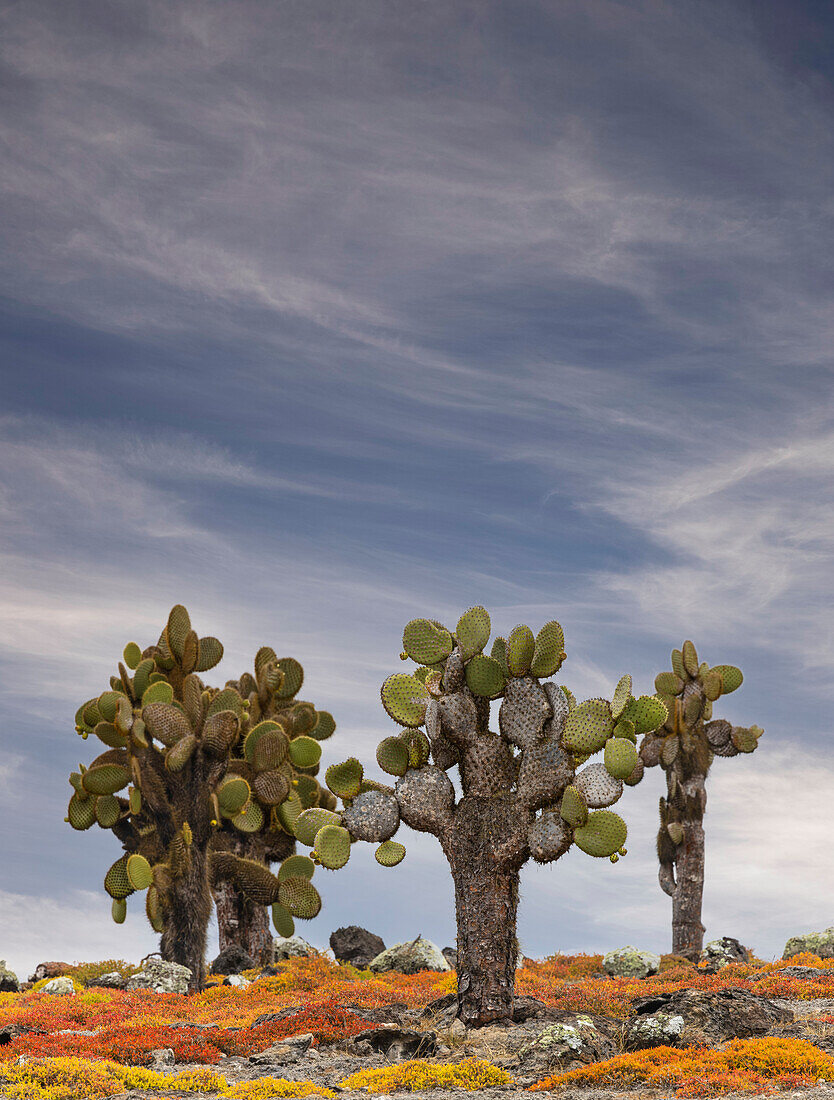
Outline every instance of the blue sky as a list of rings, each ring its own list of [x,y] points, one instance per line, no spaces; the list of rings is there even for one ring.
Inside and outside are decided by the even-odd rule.
[[[740,664],[746,683],[717,712],[766,731],[756,755],[717,762],[708,783],[706,935],[736,935],[765,958],[780,954],[787,936],[831,924],[831,764],[834,416],[832,412],[832,15],[826,3],[638,0],[255,2],[29,0],[0,7],[2,195],[0,274],[0,820],[0,952],[24,979],[41,959],[139,958],[159,946],[138,903],[116,927],[101,880],[122,848],[108,831],[73,832],[65,822],[69,773],[94,752],[72,729],[76,705],[103,689],[126,641],[153,642],[172,603],[185,602],[197,628],[226,642],[217,682],[241,674],[263,643],[305,664],[304,696],[333,712],[339,729],[325,747],[325,765],[354,753],[373,767],[375,744],[391,731],[377,688],[399,664],[402,625],[421,614],[453,623],[470,604],[486,605],[498,632],[559,618],[567,637],[563,681],[582,697],[609,693],[626,670],[644,692],[686,636],[708,662]],[[654,842],[662,777],[656,769],[619,803],[630,825],[629,855],[615,867],[573,851],[555,865],[524,870],[519,937],[530,956],[633,944],[668,951],[671,904],[657,887]],[[433,838],[401,830],[409,855],[395,871],[378,868],[365,845],[340,874],[320,874],[323,914],[299,930],[319,947],[340,924],[364,924],[392,943],[422,933],[442,945],[454,943],[452,879]]]

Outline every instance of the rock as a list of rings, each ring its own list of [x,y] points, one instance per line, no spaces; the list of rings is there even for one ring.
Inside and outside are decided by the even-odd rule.
[[[262,1014],[255,1019],[251,1026],[255,1027],[265,1023],[279,1021],[298,1014],[302,1009],[298,1006],[287,1006],[277,1012]]]
[[[74,993],[74,984],[72,978],[68,976],[59,976],[49,980],[41,989],[42,992],[54,995],[70,994]]]
[[[6,959],[0,959],[0,992],[20,992],[20,982],[15,973],[6,967]]]
[[[289,1064],[297,1061],[309,1050],[313,1040],[313,1033],[300,1033],[283,1038],[264,1050],[249,1056],[249,1063],[255,1065],[272,1065]]]
[[[101,975],[97,978],[90,981],[87,986],[91,987],[119,988],[121,989],[125,988],[126,980],[118,971],[112,971]]]
[[[815,954],[822,958],[834,958],[834,927],[829,927],[823,931],[816,933],[808,933],[790,938],[786,943],[782,958],[786,959],[801,953],[808,952]]]
[[[163,1066],[173,1066],[176,1062],[173,1048],[160,1048],[151,1051],[151,1063],[150,1068],[155,1070]]]
[[[63,975],[71,968],[71,964],[63,962],[50,961],[40,963],[36,968],[34,974],[30,976],[29,981],[33,983],[43,980],[45,978],[50,978]]]
[[[383,1053],[389,1061],[401,1061],[413,1058],[426,1057],[437,1053],[438,1049],[437,1035],[434,1031],[422,1032],[388,1024],[359,1033],[352,1037],[351,1044],[356,1046],[360,1051]]]
[[[377,955],[369,964],[369,969],[375,972],[382,972],[394,970],[406,974],[413,974],[423,970],[449,971],[451,967],[436,945],[419,935],[415,940],[405,943],[396,944]]]
[[[140,970],[128,978],[124,988],[128,991],[141,988],[152,990],[159,993],[170,993],[187,994],[191,973],[190,968],[174,963],[155,958],[145,958]]]
[[[457,964],[457,949],[450,947],[444,947],[441,952],[441,953],[449,964],[450,968],[455,969]]]
[[[258,965],[244,949],[238,945],[232,943],[221,951],[211,964],[208,973],[227,975],[238,974],[244,970],[254,969]]]
[[[819,980],[825,978],[834,978],[834,970],[826,968],[807,966],[796,965],[785,967],[769,972],[755,976],[752,980],[759,980],[769,977],[788,977],[806,980]]]
[[[371,961],[381,953],[385,951],[384,941],[378,936],[358,926],[353,925],[337,929],[330,936],[329,943],[336,959],[340,963],[348,963],[359,969],[366,969]]]
[[[272,961],[273,965],[282,960],[299,957],[309,957],[319,953],[299,935],[290,937],[276,937],[273,941],[273,950]]]
[[[658,1012],[654,1014],[638,1016],[627,1024],[623,1040],[624,1050],[645,1049],[663,1045],[674,1046],[679,1042],[684,1028],[684,1018],[680,1015],[673,1015],[667,1012]]]
[[[750,951],[736,939],[731,937],[723,937],[706,943],[700,954],[700,961],[711,964],[718,968],[734,963],[750,963],[751,956]]]
[[[226,986],[232,986],[244,989],[251,985],[251,981],[239,974],[231,974],[233,975],[226,976],[222,984]]]
[[[604,957],[602,965],[605,972],[614,977],[631,977],[644,978],[657,973],[660,967],[660,956],[652,952],[644,950],[638,950],[631,945],[608,952]]]
[[[661,1011],[669,1017],[681,1015],[685,1024],[679,1040],[681,1046],[697,1044],[713,1045],[731,1039],[766,1035],[776,1026],[793,1021],[794,1015],[792,1011],[744,988],[732,987],[714,991],[691,989],[682,989],[672,993],[663,993],[647,998],[637,998],[632,1004],[638,1016],[653,1015]]]
[[[539,1079],[553,1072],[563,1072],[570,1068],[610,1058],[617,1053],[617,1046],[612,1036],[606,1033],[599,1020],[585,1014],[557,1013],[563,1018],[542,1026],[529,1021],[518,1034],[512,1032],[507,1036],[512,1056],[502,1061],[516,1079]],[[611,1021],[605,1024],[610,1029]]]

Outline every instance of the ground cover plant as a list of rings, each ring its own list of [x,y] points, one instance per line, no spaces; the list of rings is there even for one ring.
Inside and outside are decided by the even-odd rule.
[[[207,930],[213,902],[212,890],[218,891],[221,941],[243,942],[261,963],[270,943],[264,906],[271,906],[276,931],[285,936],[294,932],[293,917],[312,919],[322,905],[311,879],[315,868],[309,857],[294,855],[293,822],[305,808],[336,806],[335,797],[315,780],[323,741],[336,728],[332,716],[297,698],[304,672],[294,658],[278,658],[270,647],[261,647],[255,658],[255,670],[221,688],[205,685],[198,674],[212,669],[222,658],[223,646],[215,637],[198,638],[185,607],[175,605],[157,643],[144,649],[129,642],[108,690],[82,704],[76,715],[76,729],[85,740],[91,734],[109,748],[69,778],[74,790],[65,820],[79,832],[97,825],[113,830],[125,852],[107,871],[103,886],[112,899],[112,917],[118,923],[124,922],[130,895],[146,890],[146,916],[160,936],[162,958],[189,967],[191,990],[203,988]],[[266,865],[271,859],[283,861],[276,877]]]
[[[353,841],[376,843],[376,861],[394,867],[405,856],[405,846],[392,839],[400,824],[435,835],[449,864],[455,887],[459,1018],[470,1028],[511,1019],[517,947],[516,930],[520,868],[531,858],[540,863],[554,863],[575,844],[588,855],[616,860],[625,853],[626,823],[609,808],[622,796],[624,784],[637,785],[644,771],[636,749],[636,737],[657,728],[668,718],[664,703],[652,696],[633,697],[631,676],[620,678],[611,701],[599,698],[578,703],[569,690],[549,680],[566,660],[563,631],[556,621],[547,622],[535,636],[527,625],[517,625],[507,638],[495,637],[489,656],[484,653],[493,627],[486,609],[474,606],[462,615],[453,633],[435,620],[414,619],[404,627],[401,658],[417,663],[416,672],[392,674],[381,687],[382,704],[398,729],[377,746],[377,764],[397,781],[393,787],[366,779],[361,761],[352,757],[327,769],[325,783],[344,805],[340,813],[308,809],[295,820],[295,837],[312,848],[312,859],[333,871],[347,864]],[[458,767],[463,795],[457,800],[447,770]],[[490,731],[490,704],[499,699],[498,732]],[[602,750],[603,761],[585,764],[589,757]]]
[[[660,801],[660,825],[657,841],[660,886],[672,899],[672,953],[697,960],[703,946],[704,928],[701,919],[705,856],[703,820],[707,802],[706,778],[715,756],[730,757],[755,751],[763,731],[759,726],[737,727],[722,719],[713,719],[713,704],[721,697],[738,689],[744,680],[740,669],[730,665],[711,666],[699,660],[694,644],[688,640],[671,654],[672,671],[660,672],[655,680],[656,691],[666,706],[668,717],[661,727],[644,735],[639,754],[646,767],[660,765],[666,773],[667,793]]]

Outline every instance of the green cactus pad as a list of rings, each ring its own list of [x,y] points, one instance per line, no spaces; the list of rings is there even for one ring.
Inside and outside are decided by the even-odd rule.
[[[115,923],[120,924],[125,922],[127,909],[125,899],[121,898],[113,898],[111,905],[111,915]]]
[[[159,681],[151,683],[142,696],[141,702],[143,709],[152,704],[171,704],[173,700],[173,687],[166,681]]]
[[[740,727],[734,727],[731,737],[732,743],[739,752],[746,753],[752,753],[756,748],[758,743],[758,739],[755,732],[759,727],[744,728]]]
[[[415,676],[407,674],[394,674],[386,679],[381,688],[381,700],[386,711],[396,722],[408,726],[419,726],[423,723],[429,696],[427,689]]]
[[[465,661],[483,650],[489,639],[491,628],[490,617],[486,609],[480,606],[470,607],[460,618],[456,628],[455,634],[462,658]]]
[[[104,887],[107,893],[113,898],[124,898],[135,892],[127,874],[127,856],[125,855],[118,860],[110,867],[105,876]]]
[[[619,851],[625,844],[627,836],[627,825],[620,816],[612,811],[601,809],[590,814],[586,824],[575,830],[574,839],[578,847],[588,855],[599,858],[609,857]]]
[[[232,825],[239,831],[248,834],[252,834],[260,831],[265,820],[263,811],[259,804],[251,798],[231,820]]]
[[[449,631],[426,619],[419,618],[410,621],[404,629],[402,643],[405,654],[420,665],[431,665],[443,660],[450,655],[453,647],[453,639]]]
[[[567,686],[563,685],[559,685],[566,698],[570,709],[574,709],[577,705],[577,699]]]
[[[712,667],[711,671],[719,673],[722,680],[722,694],[728,694],[736,690],[743,683],[743,675],[740,669],[734,666],[726,665],[718,665]]]
[[[250,798],[250,788],[248,782],[242,776],[228,775],[220,781],[216,791],[218,802],[224,814],[232,815],[237,814]]]
[[[294,835],[295,824],[298,818],[305,808],[295,790],[291,789],[290,793],[286,799],[278,806],[277,813],[279,821],[289,835]]]
[[[280,900],[278,879],[269,870],[266,866],[255,860],[240,857],[236,857],[231,869],[232,879],[237,888],[249,898],[255,905],[271,905],[276,901]]]
[[[658,694],[677,696],[683,691],[684,683],[678,675],[674,672],[660,672],[655,679],[655,689]]]
[[[121,692],[113,691],[102,693],[97,702],[97,707],[102,719],[108,722],[114,722],[119,706],[120,700],[124,697]]]
[[[689,696],[685,701],[683,710],[685,719],[688,725],[694,725],[702,715],[704,701],[701,696],[696,693]]]
[[[611,707],[611,712],[614,719],[618,719],[625,709],[631,699],[632,687],[632,679],[630,675],[626,674],[618,681],[612,700]]]
[[[554,620],[544,624],[536,636],[533,656],[531,661],[530,670],[533,675],[540,678],[545,678],[551,676],[559,670],[566,656],[564,649],[564,636],[563,631],[559,623]]]
[[[398,842],[391,840],[387,840],[379,845],[375,852],[375,858],[378,863],[386,867],[391,867],[396,865],[401,862],[406,853],[405,846]]]
[[[681,652],[684,667],[690,678],[697,678],[699,671],[699,663],[697,653],[693,643],[688,640],[684,642]]]
[[[276,691],[276,697],[283,699],[294,697],[298,692],[303,684],[304,674],[301,664],[292,657],[286,657],[278,660],[277,664],[283,675],[283,681]]]
[[[112,828],[118,821],[121,815],[121,810],[119,802],[114,795],[102,795],[95,798],[95,816],[98,823],[102,828]]]
[[[265,720],[255,725],[246,736],[243,743],[243,754],[248,763],[252,764],[254,760],[254,751],[261,737],[267,734],[276,733],[280,732],[284,736],[284,729],[282,725],[272,720]]]
[[[129,804],[129,809],[132,814],[137,815],[141,812],[142,806],[142,797],[140,789],[137,787],[131,787],[128,792]]]
[[[620,717],[617,721],[614,727],[613,736],[619,738],[626,738],[636,743],[636,733],[634,724],[631,720]]]
[[[391,775],[404,776],[409,767],[409,754],[407,745],[397,736],[389,736],[379,743],[376,753],[377,762],[382,770]]]
[[[155,665],[153,659],[147,659],[140,662],[134,673],[133,680],[133,690],[137,699],[141,699],[151,682],[150,677],[155,671]]]
[[[490,653],[491,657],[498,662],[505,676],[509,676],[509,667],[507,661],[507,642],[505,638],[497,636],[494,640]]]
[[[201,736],[201,743],[205,751],[210,755],[218,759],[223,758],[229,751],[237,739],[239,731],[239,723],[236,714],[231,710],[223,710],[212,714],[205,720]]]
[[[601,749],[613,732],[614,722],[608,701],[603,699],[590,699],[572,708],[569,713],[561,740],[563,746],[571,752],[581,755],[591,754]]]
[[[722,693],[723,685],[723,680],[720,674],[713,670],[707,670],[701,677],[701,681],[706,699],[711,702],[717,700]]]
[[[160,702],[156,702],[143,707],[142,716],[147,732],[169,748],[192,733],[191,727],[185,715],[175,706]],[[156,687],[161,685],[152,685],[149,691]]]
[[[678,649],[673,649],[671,655],[671,662],[673,671],[681,680],[685,681],[689,678],[684,666],[682,652]]]
[[[307,856],[298,854],[294,854],[286,858],[280,865],[277,875],[279,881],[283,881],[288,877],[294,876],[303,877],[309,880],[312,878],[315,870],[315,865],[312,859]]]
[[[604,758],[604,764],[607,771],[616,779],[625,780],[632,774],[637,764],[638,758],[637,749],[632,741],[621,737],[612,737],[605,743]]]
[[[129,642],[125,647],[123,653],[124,662],[130,670],[136,670],[142,659],[142,651],[136,642]]]
[[[128,743],[128,738],[122,733],[111,723],[102,721],[97,723],[93,731],[95,735],[107,746],[115,748],[125,748]]]
[[[588,807],[583,797],[573,785],[569,785],[564,789],[560,809],[560,816],[572,827],[583,826],[588,819]]]
[[[216,637],[208,636],[199,639],[195,666],[195,672],[205,672],[219,664],[223,656],[224,648],[221,642]]]
[[[96,821],[95,804],[97,800],[86,795],[84,800],[80,799],[78,793],[74,793],[70,800],[68,807],[68,821],[76,831],[84,831],[90,828]]]
[[[89,794],[102,795],[112,794],[128,785],[130,774],[128,770],[118,764],[106,764],[92,767],[82,775],[82,785]]]
[[[296,792],[300,800],[303,809],[312,808],[318,805],[322,788],[314,778],[304,774],[299,774],[294,782]]]
[[[507,658],[509,670],[512,676],[521,676],[529,671],[535,650],[535,639],[531,629],[523,624],[519,624],[511,631],[507,643]]]
[[[301,768],[309,768],[319,763],[322,752],[320,743],[316,740],[303,734],[289,742],[289,758],[292,764]]]
[[[474,655],[466,664],[465,671],[467,685],[473,694],[488,698],[494,698],[504,689],[506,678],[500,663],[491,657],[479,653]]]
[[[173,772],[181,771],[192,757],[198,744],[195,734],[189,734],[169,749],[165,755],[165,766],[168,771]]]
[[[401,731],[398,737],[406,746],[408,753],[408,766],[414,768],[420,768],[430,760],[431,746],[428,737],[420,728],[408,728]]]
[[[290,722],[288,731],[292,736],[309,733],[315,726],[317,721],[317,713],[312,703],[300,701],[293,705],[287,716]],[[282,722],[286,716],[282,714]]]
[[[303,811],[296,820],[294,826],[294,834],[300,842],[310,847],[314,845],[317,832],[326,825],[341,825],[341,817],[338,813],[319,807],[314,807]]]
[[[305,737],[297,739],[303,743],[294,753],[290,751],[290,742],[281,729],[267,731],[257,739],[252,754],[252,767],[258,772],[267,772],[281,767],[289,757],[295,766],[312,766],[320,759],[321,751],[318,742],[311,742],[319,748],[317,754],[309,750],[308,744],[312,739]],[[301,762],[307,758],[312,762],[306,765]]]
[[[300,919],[313,919],[321,910],[321,899],[315,887],[307,878],[292,876],[280,883],[278,901],[291,915]]]
[[[653,696],[643,695],[636,698],[632,698],[622,713],[622,717],[634,723],[635,732],[638,736],[652,731],[659,728],[668,719],[668,712],[664,703]]]
[[[171,610],[165,630],[165,639],[170,652],[178,658],[182,659],[186,638],[192,629],[189,614],[183,605],[175,605]]]
[[[351,799],[359,793],[363,777],[363,767],[358,759],[352,757],[345,761],[329,766],[325,774],[325,782],[328,788],[338,797]]]
[[[341,826],[333,825],[325,825],[316,835],[313,856],[325,867],[332,870],[339,869],[349,861],[351,840],[348,830]]]
[[[131,886],[135,890],[140,890],[147,889],[153,881],[153,876],[150,864],[146,858],[140,854],[133,854],[128,857],[126,864],[126,873]]]
[[[227,687],[218,692],[211,699],[206,708],[206,718],[226,710],[232,711],[238,719],[242,718],[244,709],[243,700],[237,691]]]
[[[317,711],[317,721],[315,726],[310,732],[310,736],[319,741],[323,741],[331,736],[335,730],[336,726],[335,720],[330,712],[324,711]]]
[[[288,938],[294,935],[295,929],[295,925],[292,917],[288,910],[278,902],[272,904],[271,910],[273,925],[280,936]]]
[[[259,802],[269,806],[276,806],[283,802],[289,792],[290,784],[288,777],[278,770],[259,771],[252,783],[252,790]]]

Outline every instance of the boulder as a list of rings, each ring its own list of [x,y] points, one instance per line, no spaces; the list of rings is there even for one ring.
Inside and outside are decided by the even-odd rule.
[[[97,978],[91,980],[88,984],[89,987],[99,986],[107,988],[117,988],[121,989],[125,988],[127,979],[122,976],[118,971],[112,971],[101,975]]]
[[[273,941],[273,949],[272,964],[291,958],[313,956],[319,952],[300,936],[276,937]]]
[[[253,983],[248,979],[239,974],[233,974],[225,977],[222,983],[225,986],[232,986],[243,989],[244,989]]]
[[[74,993],[74,984],[71,977],[65,975],[50,979],[41,989],[42,992],[52,995],[70,994]]]
[[[602,964],[606,973],[613,977],[631,977],[644,978],[657,973],[660,967],[660,956],[652,952],[638,949],[629,945],[609,952],[604,956]]]
[[[330,936],[329,943],[336,959],[340,963],[348,963],[359,969],[366,969],[371,961],[386,949],[384,941],[378,936],[361,927],[352,925],[337,929]]]
[[[20,992],[20,982],[15,973],[6,967],[6,959],[0,959],[0,992]]]
[[[314,1038],[312,1033],[299,1033],[279,1039],[272,1045],[264,1050],[249,1056],[248,1060],[251,1065],[280,1065],[294,1063],[309,1051]]]
[[[254,969],[258,965],[244,949],[238,945],[232,944],[224,948],[213,961],[209,969],[209,973],[226,975],[239,974],[242,970]]]
[[[700,961],[708,963],[717,968],[721,968],[732,963],[750,963],[751,955],[749,949],[743,946],[737,939],[730,937],[722,937],[722,938],[710,941],[705,944],[700,954]]]
[[[693,989],[683,989],[646,998],[639,998],[631,1003],[638,1017],[663,1013],[669,1017],[682,1016],[684,1024],[679,1040],[681,1046],[705,1044],[711,1046],[731,1039],[764,1036],[777,1027],[793,1020],[794,1015],[792,1011],[744,988],[732,987],[713,991]]]
[[[787,942],[784,949],[782,958],[786,959],[801,953],[810,952],[822,958],[834,958],[834,927],[828,927],[824,931],[815,933],[808,933],[792,937]]]
[[[360,1053],[383,1053],[387,1060],[397,1062],[415,1058],[423,1058],[436,1054],[438,1050],[437,1034],[433,1031],[423,1032],[405,1028],[392,1024],[387,1024],[356,1034],[350,1040],[352,1046]]]
[[[45,978],[50,978],[63,975],[71,968],[71,964],[65,962],[51,961],[39,963],[33,973],[28,980],[33,983],[43,980]]]
[[[661,1011],[653,1014],[638,1016],[628,1022],[623,1039],[624,1049],[628,1051],[651,1048],[659,1046],[676,1046],[682,1036],[685,1024],[683,1016]]]
[[[509,1032],[506,1041],[510,1049],[510,1056],[502,1061],[505,1068],[511,1072],[519,1084],[529,1084],[553,1073],[560,1073],[572,1068],[613,1057],[618,1049],[611,1028],[612,1022],[584,1014],[556,1012],[560,1019],[543,1024],[528,1020],[517,1033]]]
[[[150,989],[158,993],[170,993],[187,994],[191,973],[189,968],[176,963],[154,958],[147,958],[143,962],[140,970],[128,978],[125,987],[128,991],[141,988]]]
[[[435,944],[419,935],[415,940],[405,943],[396,944],[377,955],[369,964],[369,969],[375,972],[396,971],[406,974],[413,974],[423,970],[447,971],[451,969],[449,964]]]
[[[456,948],[448,947],[444,947],[441,952],[442,954],[449,964],[450,968],[455,969],[457,964],[457,952]]]

